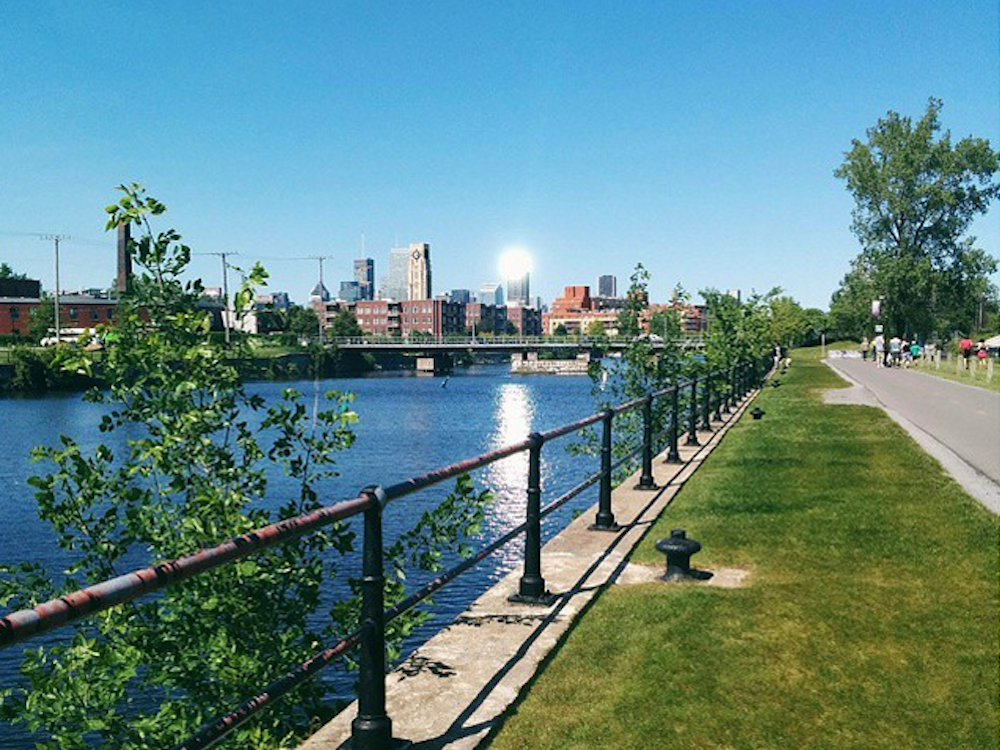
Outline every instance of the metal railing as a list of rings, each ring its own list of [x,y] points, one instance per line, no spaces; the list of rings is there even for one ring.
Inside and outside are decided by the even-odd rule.
[[[352,747],[358,750],[384,750],[394,746],[392,724],[386,710],[385,681],[385,625],[406,612],[524,532],[525,538],[523,573],[510,600],[531,605],[548,605],[556,597],[547,591],[541,571],[541,519],[598,483],[598,508],[591,530],[618,531],[612,506],[612,479],[614,471],[641,454],[641,474],[636,489],[657,490],[652,473],[653,457],[666,437],[667,463],[679,463],[680,396],[687,389],[687,445],[698,446],[698,408],[701,404],[702,429],[712,429],[707,414],[730,413],[741,399],[761,382],[763,363],[743,361],[727,369],[704,374],[547,431],[531,433],[525,440],[413,477],[387,487],[367,486],[354,497],[300,516],[287,519],[231,539],[215,547],[101,582],[26,610],[17,611],[0,618],[0,648],[5,648],[155,591],[362,513],[363,529],[360,626],[341,641],[321,651],[225,715],[203,725],[192,737],[176,746],[176,750],[208,748],[350,650],[359,646],[358,714],[352,723]],[[386,610],[384,603],[382,513],[390,502],[527,450],[529,456],[526,513],[525,521]],[[601,423],[600,469],[547,505],[541,506],[540,458],[545,444]],[[642,409],[642,445],[612,461],[613,418],[637,408]],[[653,435],[653,408],[655,400],[667,398],[667,428]]]

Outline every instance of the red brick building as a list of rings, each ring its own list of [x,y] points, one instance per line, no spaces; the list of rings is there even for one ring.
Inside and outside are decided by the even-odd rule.
[[[542,335],[542,313],[537,309],[519,306],[508,306],[506,311],[507,317],[507,321],[512,324],[516,328],[518,333],[523,336],[538,336]]]
[[[477,302],[465,304],[465,328],[470,334],[497,333],[505,333],[507,324],[507,307]]]

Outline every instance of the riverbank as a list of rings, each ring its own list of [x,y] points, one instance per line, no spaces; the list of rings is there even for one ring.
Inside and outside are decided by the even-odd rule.
[[[997,522],[880,411],[864,406],[823,405],[822,391],[847,385],[808,352],[793,354],[793,368],[758,399],[765,418],[740,424],[645,538],[631,560],[639,570],[663,566],[652,544],[682,526],[706,546],[693,562],[699,567],[743,569],[750,575],[748,587],[729,589],[652,582],[615,586],[604,591],[535,681],[491,744],[496,748],[647,748],[817,747],[914,748],[997,747]]]

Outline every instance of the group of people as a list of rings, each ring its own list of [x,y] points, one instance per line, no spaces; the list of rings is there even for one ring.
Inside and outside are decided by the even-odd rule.
[[[925,352],[916,341],[911,342],[894,335],[887,343],[885,337],[879,332],[871,342],[866,336],[862,341],[859,348],[864,360],[868,361],[869,355],[877,367],[908,367]]]
[[[959,346],[962,356],[964,369],[970,370],[970,361],[972,357],[973,348],[975,345],[975,356],[978,362],[979,367],[985,367],[988,351],[985,341],[980,341],[976,346],[969,337],[964,337],[959,341]]]
[[[870,357],[877,367],[908,367],[919,358],[933,353],[933,345],[928,345],[926,350],[915,341],[911,342],[896,336],[886,341],[884,336],[880,332],[871,341],[865,336],[858,349],[866,362]],[[989,351],[984,341],[980,341],[977,346],[969,337],[964,337],[959,344],[964,368],[968,370],[974,354],[979,366],[985,366]]]

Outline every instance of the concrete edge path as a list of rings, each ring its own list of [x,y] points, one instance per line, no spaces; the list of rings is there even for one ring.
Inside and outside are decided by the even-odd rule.
[[[995,515],[1000,515],[1000,486],[969,463],[937,438],[882,402],[871,390],[837,366],[829,359],[823,359],[824,364],[853,386],[849,389],[833,389],[824,392],[824,403],[855,404],[873,406],[881,409],[910,435],[924,451],[937,460],[945,471],[982,505]],[[972,387],[958,383],[964,387]]]
[[[612,493],[613,512],[622,529],[616,533],[587,530],[596,512],[596,503],[542,548],[542,571],[548,590],[557,595],[555,603],[547,607],[512,604],[506,598],[517,589],[522,571],[519,567],[493,586],[452,623],[418,649],[386,678],[387,712],[393,723],[393,736],[413,742],[411,748],[463,750],[477,747],[499,724],[508,708],[517,698],[545,659],[600,590],[615,581],[625,566],[627,557],[667,506],[760,391],[753,391],[711,432],[698,430],[699,447],[679,445],[681,464],[665,464],[666,451],[654,459],[654,479],[659,488],[654,491],[634,489],[640,473],[630,476]],[[355,701],[300,746],[300,750],[330,750],[349,746],[351,723],[358,713]]]

